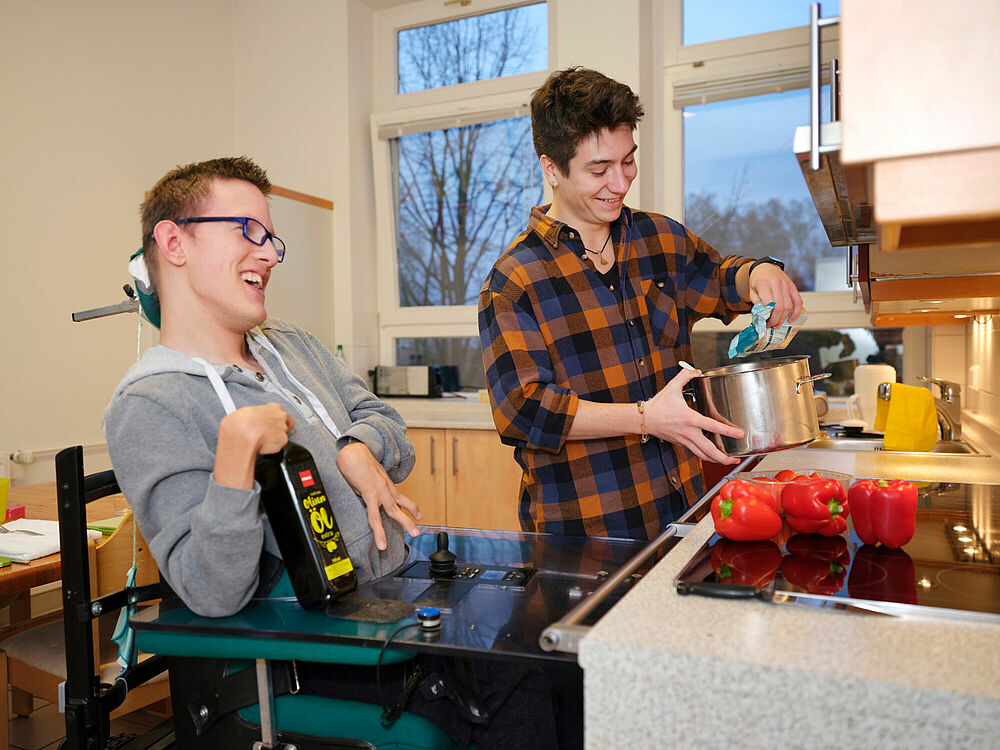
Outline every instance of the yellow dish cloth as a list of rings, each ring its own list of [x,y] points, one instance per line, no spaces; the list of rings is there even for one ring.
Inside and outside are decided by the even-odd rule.
[[[884,401],[879,400],[874,428],[879,431],[884,430],[883,446],[886,450],[909,451],[928,451],[936,445],[938,438],[937,414],[933,396],[930,391],[924,388],[893,383],[887,409]]]

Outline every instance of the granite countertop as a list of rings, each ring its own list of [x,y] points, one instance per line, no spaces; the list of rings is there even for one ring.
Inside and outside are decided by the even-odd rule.
[[[383,400],[395,408],[401,415],[409,428],[437,428],[495,430],[489,403],[480,401],[477,392],[470,395],[455,395],[438,398],[384,398]]]
[[[586,674],[586,747],[755,747],[771,745],[808,748],[879,747],[936,748],[995,747],[1000,730],[1000,625],[917,617],[897,617],[743,600],[735,601],[677,595],[673,579],[714,531],[710,516],[690,532],[581,642],[579,658]],[[767,455],[757,470],[821,469],[879,476],[878,456],[804,449]],[[969,482],[968,467],[976,461],[986,483],[1000,483],[996,458],[936,457],[908,467],[930,475],[949,464]],[[973,429],[966,433],[970,443],[988,452],[995,435]]]

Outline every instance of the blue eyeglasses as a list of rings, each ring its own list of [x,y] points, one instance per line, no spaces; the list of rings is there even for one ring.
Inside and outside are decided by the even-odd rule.
[[[199,223],[229,222],[242,224],[243,235],[247,240],[258,246],[262,246],[270,239],[277,255],[278,263],[282,262],[286,249],[283,241],[275,235],[267,230],[263,224],[253,218],[245,217],[196,217],[174,220],[175,224],[179,225]]]

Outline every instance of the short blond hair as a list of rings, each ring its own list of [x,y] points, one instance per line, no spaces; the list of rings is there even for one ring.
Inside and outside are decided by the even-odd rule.
[[[158,273],[158,249],[152,232],[159,221],[180,219],[196,215],[202,203],[209,194],[214,180],[219,179],[242,180],[255,186],[266,196],[270,194],[271,184],[265,171],[246,156],[219,158],[177,167],[162,177],[147,195],[140,207],[143,252],[152,288],[157,289]]]

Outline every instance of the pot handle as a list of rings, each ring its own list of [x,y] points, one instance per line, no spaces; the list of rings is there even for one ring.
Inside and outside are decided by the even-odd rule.
[[[806,378],[800,378],[796,379],[796,394],[800,393],[800,386],[807,383],[813,383],[813,382],[831,377],[832,373],[820,373]]]
[[[698,404],[696,391],[692,388],[687,388],[687,387],[682,390],[683,397],[688,407],[695,411],[700,411]]]

